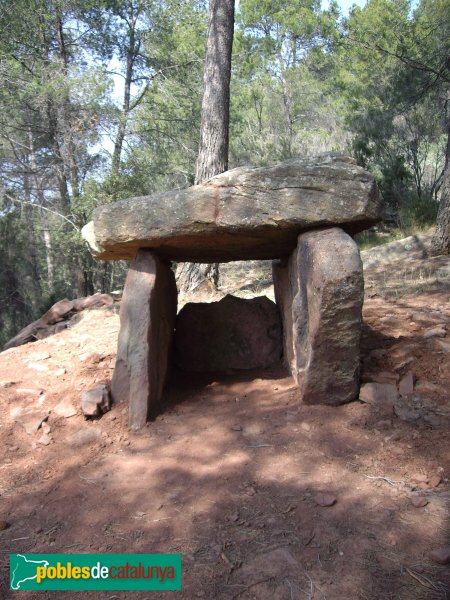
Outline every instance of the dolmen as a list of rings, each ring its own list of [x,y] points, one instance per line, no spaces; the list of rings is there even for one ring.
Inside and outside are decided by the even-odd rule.
[[[171,261],[212,262],[259,259],[272,259],[275,296],[282,325],[282,357],[294,379],[305,403],[339,405],[356,399],[359,388],[359,346],[364,285],[361,259],[353,235],[375,224],[382,217],[382,202],[373,177],[348,157],[335,153],[307,159],[293,159],[267,167],[238,167],[190,188],[124,200],[96,208],[91,222],[84,227],[83,235],[96,259],[131,260],[121,305],[118,351],[111,389],[114,402],[130,401],[130,428],[140,429],[160,405],[171,360],[174,335],[177,325],[177,290]],[[233,303],[227,300],[222,306],[229,309]]]

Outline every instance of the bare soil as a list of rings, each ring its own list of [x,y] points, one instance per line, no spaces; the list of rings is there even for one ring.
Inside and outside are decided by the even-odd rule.
[[[111,379],[118,332],[117,306],[84,312],[68,329],[50,338],[0,353],[0,454],[0,519],[10,525],[0,533],[0,598],[35,599],[80,598],[80,592],[9,592],[9,553],[137,553],[180,552],[183,556],[183,590],[179,592],[82,592],[82,598],[203,599],[429,600],[450,598],[450,568],[432,562],[430,551],[449,544],[450,463],[448,430],[450,375],[449,351],[450,283],[435,274],[450,261],[410,256],[406,276],[404,255],[367,267],[363,341],[363,381],[383,380],[413,372],[420,399],[412,399],[399,418],[389,405],[357,402],[336,408],[301,404],[291,378],[279,367],[259,373],[193,375],[173,374],[162,413],[139,434],[127,429],[127,406],[117,405],[99,420],[85,420],[79,409],[80,391]],[[228,268],[222,287],[227,291],[270,292],[266,266],[252,264],[262,270],[246,280],[240,271]],[[27,407],[48,416],[49,433],[43,436],[42,428],[30,435],[14,417],[18,409]],[[58,416],[53,409],[62,400],[73,403],[79,413],[69,418]],[[323,507],[320,492],[336,497],[334,506]],[[427,505],[417,509],[411,501],[420,494],[426,498]],[[444,335],[424,337],[427,332],[442,325]]]

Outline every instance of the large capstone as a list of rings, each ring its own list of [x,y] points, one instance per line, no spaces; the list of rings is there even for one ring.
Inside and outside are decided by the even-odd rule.
[[[329,154],[309,159],[292,159],[270,167],[239,167],[215,177],[203,184],[185,189],[129,199],[102,206],[94,210],[93,219],[83,230],[83,235],[90,245],[94,255],[101,259],[133,259],[139,248],[153,248],[159,256],[179,261],[224,262],[233,260],[270,259],[288,256],[294,251],[299,233],[314,228],[337,225],[349,233],[356,233],[379,221],[381,217],[381,202],[373,176],[345,156]]]
[[[285,361],[299,387],[301,397],[305,403],[338,405],[356,399],[359,388],[359,351],[364,290],[361,258],[355,242],[344,232],[336,227],[328,230],[307,232],[299,236],[297,248],[287,262],[275,262],[273,271],[276,299],[283,316],[284,346]]]
[[[280,316],[276,304],[264,296],[251,299],[244,299],[228,295],[218,302],[204,303],[190,303],[184,306],[177,317],[175,339],[175,361],[180,368],[187,371],[226,371],[232,369],[238,370],[268,367],[281,360],[282,348],[282,336]]]

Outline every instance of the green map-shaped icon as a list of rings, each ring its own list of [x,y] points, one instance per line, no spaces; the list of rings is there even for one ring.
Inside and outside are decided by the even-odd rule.
[[[36,561],[27,559],[25,556],[18,554],[13,557],[10,559],[16,563],[11,562],[11,577],[10,586],[12,590],[19,590],[22,583],[31,580],[36,579],[37,575],[36,570],[37,566],[49,567],[49,562],[45,560]]]

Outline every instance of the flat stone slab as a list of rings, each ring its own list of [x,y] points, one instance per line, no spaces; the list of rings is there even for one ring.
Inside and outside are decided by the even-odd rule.
[[[277,305],[265,296],[248,299],[239,298],[229,295],[217,302],[205,303],[188,303],[181,310],[177,318],[174,342],[176,364],[185,371],[212,371],[241,370],[268,367],[280,361],[282,353],[282,327]]]
[[[153,248],[160,257],[179,261],[224,262],[235,260],[269,259],[287,256],[295,250],[299,233],[312,229],[337,225],[351,234],[364,230],[381,219],[382,203],[373,176],[357,165],[351,158],[342,155],[328,154],[313,158],[289,160],[271,167],[239,167],[215,177],[204,184],[177,191],[172,191],[120,201],[95,209],[92,221],[83,228],[83,235],[97,259],[133,259],[139,248]]]

